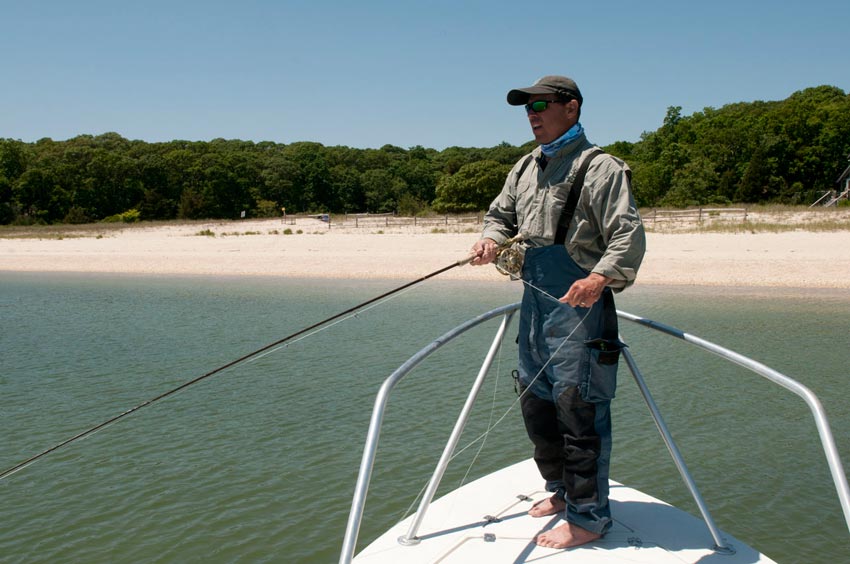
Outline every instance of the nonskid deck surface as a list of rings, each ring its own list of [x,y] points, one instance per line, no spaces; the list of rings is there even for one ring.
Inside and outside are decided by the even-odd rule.
[[[412,546],[401,545],[397,540],[407,534],[411,517],[395,526],[359,553],[354,560],[357,564],[474,563],[566,562],[599,563],[621,562],[654,564],[690,562],[735,564],[773,561],[724,532],[723,538],[735,550],[734,554],[719,554],[713,550],[713,540],[704,522],[651,496],[612,481],[610,499],[614,523],[612,529],[600,540],[577,548],[561,550],[538,547],[532,540],[540,531],[558,526],[562,522],[558,516],[534,518],[526,514],[532,504],[551,495],[540,488],[541,480],[533,460],[529,459],[479,479],[433,502],[417,534],[421,542]]]

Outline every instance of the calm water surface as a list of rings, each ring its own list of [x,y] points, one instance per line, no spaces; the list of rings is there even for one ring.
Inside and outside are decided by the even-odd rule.
[[[0,562],[335,562],[338,556],[374,396],[385,377],[418,349],[468,317],[519,299],[520,286],[434,280],[326,329],[223,372],[148,407],[0,481]],[[401,284],[396,281],[353,281],[86,276],[0,273],[0,470],[5,469],[127,409],[305,327]],[[673,340],[624,323],[621,328],[719,525],[781,562],[835,562],[848,560],[850,541],[811,417],[803,401],[747,372]],[[848,292],[637,287],[619,296],[618,308],[670,324],[758,359],[810,387],[823,401],[845,464],[850,463]],[[360,539],[361,546],[406,514],[431,472],[495,326],[474,331],[468,344],[449,345],[400,385],[391,398]],[[697,514],[624,365],[615,410],[613,477]],[[486,439],[459,455],[444,480],[445,489],[531,455],[518,413],[511,413]],[[510,374],[516,353],[512,337],[502,351],[461,444],[469,444],[515,400]]]

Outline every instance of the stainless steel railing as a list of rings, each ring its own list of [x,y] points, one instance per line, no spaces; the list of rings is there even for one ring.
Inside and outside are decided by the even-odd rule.
[[[349,564],[353,558],[377,448],[383,416],[390,393],[397,383],[431,354],[449,342],[482,323],[501,316],[502,320],[423,497],[406,535],[398,539],[401,544],[414,544],[418,542],[417,533],[449,462],[495,354],[518,307],[518,303],[497,308],[461,324],[423,348],[397,369],[385,380],[376,397],[340,557],[339,564]],[[847,524],[850,530],[850,490],[825,413],[817,397],[802,384],[762,364],[740,354],[675,328],[618,310],[618,317],[677,338],[716,354],[729,361],[744,367],[798,395],[805,400],[813,414]],[[732,548],[725,544],[648,388],[642,375],[628,349],[624,349],[624,359],[645,401],[680,474],[697,505],[715,543],[714,550],[723,553],[733,552]]]
[[[397,383],[426,358],[444,345],[471,329],[491,319],[503,316],[502,324],[490,348],[491,352],[497,349],[512,317],[520,304],[511,304],[490,311],[461,324],[423,348],[392,373],[383,383],[376,398],[365,445],[339,562],[347,564],[352,560],[362,517],[367,492],[372,473],[383,416],[390,393]],[[488,354],[472,389],[462,412],[458,420],[461,430],[465,422],[464,413],[468,418],[468,407],[472,404],[489,365],[493,355]],[[445,469],[438,466],[428,488],[432,497],[439,483],[439,479]],[[415,521],[420,522],[425,515],[420,506],[421,516],[418,512]],[[424,509],[427,510],[427,504],[423,498]]]
[[[673,327],[618,310],[618,317],[661,332],[677,338],[715,354],[735,364],[739,365],[796,394],[806,402],[815,420],[821,443],[844,515],[848,530],[850,530],[850,491],[847,480],[824,409],[816,395],[806,387],[793,379],[761,363],[711,342]]]

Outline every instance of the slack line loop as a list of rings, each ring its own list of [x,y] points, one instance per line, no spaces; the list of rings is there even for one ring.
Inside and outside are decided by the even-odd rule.
[[[49,454],[65,446],[89,436],[100,430],[139,410],[189,387],[199,382],[246,361],[273,348],[322,326],[361,309],[373,303],[432,278],[452,269],[469,263],[475,257],[472,255],[410,282],[368,300],[280,339],[180,385],[164,393],[146,401],[128,410],[65,440],[3,471],[0,475],[1,480],[23,469]]]

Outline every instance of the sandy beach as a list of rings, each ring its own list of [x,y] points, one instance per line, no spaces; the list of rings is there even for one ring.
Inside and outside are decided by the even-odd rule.
[[[142,275],[200,275],[273,276],[311,278],[363,278],[416,279],[465,258],[478,236],[480,225],[444,230],[425,227],[359,228],[330,228],[322,221],[307,218],[286,226],[278,219],[204,222],[106,227],[91,226],[83,230],[53,231],[24,237],[0,235],[0,271],[41,272],[116,273]],[[813,232],[802,230],[778,233],[694,233],[648,232],[648,250],[638,278],[638,284],[802,288],[850,288],[850,231]],[[444,279],[492,281],[505,280],[493,267],[460,266],[439,275]]]

